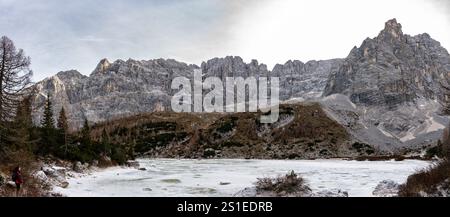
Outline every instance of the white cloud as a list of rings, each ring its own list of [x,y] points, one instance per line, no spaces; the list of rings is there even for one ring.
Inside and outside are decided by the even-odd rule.
[[[303,61],[314,59],[325,59],[346,57],[354,45],[358,46],[367,37],[375,37],[384,27],[384,22],[392,18],[397,18],[403,25],[403,32],[412,35],[427,32],[445,46],[450,47],[450,24],[445,14],[436,12],[436,7],[422,0],[398,0],[394,1],[386,0],[369,1],[359,0],[341,0],[337,1],[323,0],[308,1],[304,0],[289,0],[279,1],[273,0],[255,10],[235,18],[242,21],[233,28],[235,42],[231,49],[233,53],[240,54],[247,60],[255,58],[272,66],[277,63],[283,63],[289,59],[299,59]]]

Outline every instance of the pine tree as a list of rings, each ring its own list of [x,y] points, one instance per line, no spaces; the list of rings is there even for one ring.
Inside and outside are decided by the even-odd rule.
[[[44,114],[43,118],[41,122],[42,127],[48,129],[54,129],[55,127],[55,125],[53,115],[53,110],[50,95],[47,95],[46,103],[45,106],[44,110]]]
[[[83,128],[81,130],[81,141],[82,145],[86,146],[87,147],[91,145],[90,128],[89,124],[87,119],[85,117]]]
[[[62,107],[57,120],[57,128],[59,132],[60,141],[63,143],[64,155],[67,156],[68,148],[68,130],[69,130],[67,118],[64,107]]]
[[[60,111],[59,116],[57,122],[57,128],[64,131],[65,132],[69,131],[68,130],[68,123],[64,107],[62,107]]]
[[[41,148],[39,152],[44,155],[52,153],[57,149],[57,133],[53,117],[53,111],[50,94],[49,96],[48,94],[44,110],[43,120],[42,118],[41,122],[42,127],[41,130]]]
[[[109,156],[111,153],[110,141],[109,136],[106,131],[106,129],[103,129],[101,137],[101,144],[103,151],[103,152],[105,156]]]

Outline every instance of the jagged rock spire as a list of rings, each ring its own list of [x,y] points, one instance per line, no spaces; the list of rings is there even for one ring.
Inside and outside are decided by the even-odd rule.
[[[92,74],[96,74],[103,73],[107,72],[109,68],[111,65],[112,64],[108,61],[109,60],[105,58],[101,60],[94,71],[93,72]]]
[[[402,26],[395,18],[390,20],[385,23],[385,27],[380,33],[378,37],[378,39],[384,41],[389,42],[393,40],[398,40],[402,38],[403,38]]]

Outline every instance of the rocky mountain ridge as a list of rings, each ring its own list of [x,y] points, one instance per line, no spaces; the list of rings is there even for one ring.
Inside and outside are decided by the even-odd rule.
[[[321,103],[328,115],[336,120],[349,131],[352,136],[363,142],[388,151],[401,147],[418,146],[431,143],[439,138],[445,125],[448,125],[448,118],[440,114],[441,103],[446,100],[442,85],[448,85],[450,74],[450,56],[445,48],[427,34],[410,36],[403,33],[401,25],[394,19],[388,21],[378,36],[372,39],[367,38],[360,47],[354,47],[347,58],[304,62],[292,59],[284,64],[277,64],[271,71],[264,65],[253,59],[250,63],[245,63],[242,58],[235,56],[216,58],[203,62],[201,66],[191,65],[173,60],[158,59],[145,61],[127,60],[118,60],[112,63],[105,59],[101,60],[90,76],[85,76],[76,71],[61,72],[36,84],[37,94],[33,101],[37,112],[33,119],[38,124],[42,114],[43,104],[48,94],[52,97],[57,112],[63,105],[67,111],[73,129],[81,126],[85,118],[92,122],[98,122],[143,113],[170,110],[170,100],[175,91],[170,88],[172,79],[179,76],[191,78],[194,70],[202,70],[204,76],[215,76],[223,79],[227,77],[247,77],[276,76],[280,78],[280,99],[287,102],[315,101]]]
[[[349,96],[352,102],[365,105],[385,105],[391,107],[398,105],[405,102],[412,102],[419,98],[424,98],[433,100],[437,99],[441,100],[442,95],[441,84],[447,84],[450,77],[450,55],[441,45],[427,34],[422,34],[415,36],[411,36],[403,34],[401,25],[394,19],[387,22],[385,27],[376,38],[371,39],[367,38],[358,49],[356,46],[350,53],[339,70],[332,72],[326,86],[324,92],[324,96],[328,96],[337,93]]]
[[[366,39],[359,48],[355,46],[338,70],[331,73],[324,91],[325,103],[331,115],[341,120],[341,124],[349,126],[351,132],[357,137],[366,142],[384,149],[391,149],[402,146],[410,148],[432,143],[441,137],[442,130],[448,125],[448,117],[441,115],[442,104],[447,101],[447,94],[443,87],[448,85],[450,77],[450,56],[446,49],[426,33],[415,36],[403,34],[401,24],[393,19],[388,21],[378,36],[372,39]]]
[[[321,95],[321,91],[325,86],[325,82],[331,69],[335,69],[341,63],[341,59],[322,61],[311,61],[305,64],[300,61],[289,61],[283,65],[277,65],[271,73],[264,64],[260,64],[255,60],[248,64],[239,57],[228,56],[224,58],[216,58],[203,63],[200,67],[179,62],[175,60],[166,60],[162,59],[145,61],[127,60],[128,61],[118,60],[112,63],[106,59],[102,59],[90,76],[85,76],[74,70],[59,73],[36,84],[37,94],[33,101],[38,111],[34,118],[36,124],[41,117],[43,105],[47,96],[50,95],[55,105],[54,110],[58,111],[63,105],[67,111],[73,128],[79,127],[86,117],[90,122],[99,122],[107,120],[141,113],[170,110],[170,100],[175,92],[171,88],[171,82],[173,78],[181,76],[191,78],[194,70],[201,69],[206,76],[215,76],[220,78],[231,77],[245,77],[252,76],[256,77],[267,76],[275,74],[280,77],[280,99],[285,100],[295,97],[302,97],[313,98]]]

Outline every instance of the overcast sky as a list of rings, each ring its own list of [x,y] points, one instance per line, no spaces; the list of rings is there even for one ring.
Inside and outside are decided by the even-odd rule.
[[[0,34],[9,37],[32,58],[32,68],[34,72],[34,80],[37,81],[63,70],[76,69],[88,76],[102,58],[107,58],[111,61],[131,58],[141,60],[160,58],[171,58],[190,63],[198,64],[207,59],[232,55],[242,56],[246,62],[254,58],[270,67],[277,63],[283,63],[290,59],[297,59],[303,61],[346,57],[354,45],[359,46],[365,38],[375,36],[383,29],[385,21],[395,17],[403,26],[403,33],[414,35],[426,32],[448,49],[450,48],[450,0],[207,0],[20,0],[0,0]]]

